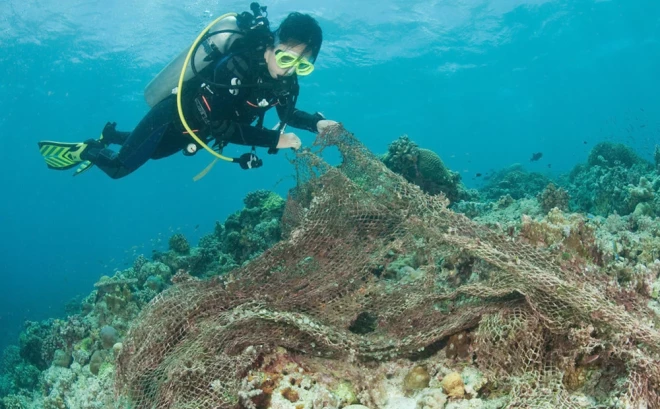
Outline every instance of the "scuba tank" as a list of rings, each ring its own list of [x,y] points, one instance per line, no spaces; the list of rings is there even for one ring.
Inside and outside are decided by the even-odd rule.
[[[195,41],[192,46],[183,51],[160,72],[147,86],[144,93],[147,103],[152,107],[170,95],[177,92],[177,85],[181,77],[182,71],[185,67],[184,82],[194,77],[200,71],[220,55],[226,54],[237,39],[245,37],[257,40],[257,43],[272,41],[266,12],[267,8],[253,2],[250,6],[251,12],[244,12],[240,14],[230,13],[222,16],[205,28],[204,35],[199,42]],[[193,53],[190,65],[186,64],[189,52]]]
[[[206,58],[212,53],[226,53],[236,39],[242,36],[237,17],[230,16],[219,21],[210,28],[209,32],[224,31],[222,33],[211,36],[204,40],[194,56],[194,65],[199,71],[212,62],[212,58]],[[145,89],[144,94],[146,101],[151,108],[170,95],[174,93],[187,55],[190,47],[184,50],[173,60],[149,83]],[[194,77],[195,73],[193,72],[192,65],[188,65],[184,77],[184,82]]]

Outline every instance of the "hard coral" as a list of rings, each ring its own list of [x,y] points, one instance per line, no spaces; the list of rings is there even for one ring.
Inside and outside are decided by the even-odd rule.
[[[602,254],[596,243],[595,230],[593,226],[587,223],[587,219],[582,214],[565,214],[556,208],[549,212],[546,218],[542,220],[535,220],[528,216],[523,216],[520,236],[533,245],[540,247],[547,247],[554,250],[564,260],[570,259],[574,256],[578,256],[602,265]]]
[[[100,331],[100,335],[101,343],[104,349],[108,349],[112,347],[119,339],[119,334],[115,328],[111,326],[107,325],[102,327]]]
[[[389,145],[388,152],[382,159],[386,166],[418,186],[431,195],[444,194],[450,202],[455,202],[468,199],[473,195],[462,185],[460,174],[453,172],[446,167],[440,157],[434,152],[428,149],[418,148],[416,144],[410,140],[406,134]]]
[[[226,255],[232,262],[239,265],[257,256],[281,239],[281,220],[284,210],[285,201],[272,191],[258,190],[248,194],[244,200],[246,207],[242,210],[231,215],[226,219],[223,229],[216,229],[216,234],[220,244],[219,255]]]
[[[465,331],[460,333],[452,335],[449,340],[445,349],[445,353],[448,358],[466,358],[470,355],[471,349],[471,344],[472,336],[467,332]]]
[[[629,148],[623,145],[604,142],[594,147],[589,157],[587,164],[581,164],[575,167],[569,175],[567,188],[571,196],[573,208],[596,215],[607,216],[615,212],[621,215],[626,215],[632,213],[640,203],[646,204],[637,211],[649,214],[655,212],[654,191],[659,189],[649,181],[654,179],[653,166],[648,162],[639,157]]]
[[[444,377],[441,382],[441,386],[447,395],[452,398],[462,398],[465,394],[465,387],[464,383],[460,374],[456,372],[452,372]]]
[[[555,207],[562,211],[569,211],[569,197],[568,193],[565,189],[556,187],[553,183],[549,183],[546,187],[537,197],[543,211],[547,213]]]
[[[647,162],[641,158],[631,149],[628,146],[621,144],[609,142],[601,142],[594,146],[589,155],[587,163],[590,167],[599,166],[610,168],[620,166],[626,168],[630,168],[637,164],[642,164],[646,166]]]
[[[506,169],[500,171],[491,176],[486,185],[481,189],[480,194],[487,200],[498,200],[501,196],[509,195],[514,199],[520,199],[529,196],[534,196],[543,190],[551,181],[545,176],[536,172],[527,172],[519,163]]]
[[[48,368],[56,350],[64,345],[60,342],[52,337],[52,327],[55,320],[47,320],[39,322],[27,321],[25,329],[21,332],[19,340],[20,350],[20,356],[29,363],[41,370]]]
[[[408,395],[428,387],[430,382],[430,375],[427,369],[423,366],[416,366],[409,371],[406,375],[404,379],[403,386],[404,393],[408,394]]]
[[[190,245],[184,235],[180,233],[177,233],[170,237],[169,242],[169,246],[170,250],[174,251],[180,254],[188,254],[190,251]]]

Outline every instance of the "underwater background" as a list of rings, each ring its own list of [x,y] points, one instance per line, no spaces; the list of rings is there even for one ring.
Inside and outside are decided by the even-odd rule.
[[[594,145],[601,141],[623,142],[643,158],[653,163],[654,146],[660,141],[660,3],[656,1],[543,0],[381,1],[310,0],[265,2],[273,27],[293,10],[314,14],[324,30],[324,42],[314,75],[302,79],[298,108],[340,121],[372,151],[382,153],[394,139],[405,133],[420,146],[437,152],[448,168],[460,173],[467,188],[480,188],[486,175],[519,162],[527,170],[558,178],[586,159]],[[3,194],[0,203],[1,248],[0,349],[15,343],[25,321],[64,316],[67,302],[89,293],[100,277],[131,266],[138,255],[166,249],[170,235],[182,232],[192,244],[213,230],[215,222],[242,208],[247,192],[266,188],[284,196],[295,180],[285,151],[273,157],[260,150],[265,167],[251,171],[220,163],[200,182],[191,179],[212,160],[204,151],[191,158],[180,155],[149,163],[127,178],[113,181],[96,169],[77,177],[47,169],[37,149],[38,140],[79,141],[98,136],[106,121],[117,121],[119,130],[130,130],[148,110],[142,95],[145,85],[174,57],[184,50],[207,23],[225,12],[247,10],[250,2],[184,1],[45,2],[8,0],[0,3],[0,73],[0,127],[3,131],[0,167]],[[299,130],[305,146],[311,144],[315,135]],[[529,161],[537,151],[543,154],[539,160]],[[266,124],[276,123],[272,113]]]

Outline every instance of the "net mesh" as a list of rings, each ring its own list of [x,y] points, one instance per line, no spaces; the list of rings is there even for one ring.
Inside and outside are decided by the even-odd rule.
[[[176,284],[151,302],[128,333],[117,366],[117,392],[130,397],[136,408],[227,408],[239,406],[245,398],[240,383],[264,351],[279,347],[330,359],[389,360],[418,355],[422,350],[431,351],[445,339],[466,330],[473,330],[476,358],[479,366],[510,385],[510,407],[578,408],[567,391],[565,378],[583,359],[598,360],[599,365],[620,368],[619,375],[627,378],[620,395],[633,407],[660,408],[658,391],[660,379],[660,337],[642,303],[628,297],[625,306],[609,295],[595,270],[574,264],[562,266],[548,253],[492,231],[447,208],[447,201],[441,196],[429,196],[388,169],[351,134],[339,126],[316,137],[317,152],[300,152],[295,159],[298,183],[289,196],[283,222],[285,239],[231,275],[203,281],[184,275],[176,276]],[[405,257],[416,273],[413,278],[387,274],[388,267]],[[322,161],[320,153],[330,145],[340,149],[342,163],[335,168]]]

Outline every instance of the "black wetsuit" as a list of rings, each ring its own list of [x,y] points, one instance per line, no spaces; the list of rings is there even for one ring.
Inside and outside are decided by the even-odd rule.
[[[238,46],[225,56],[200,71],[201,75],[184,83],[182,98],[183,112],[190,128],[206,143],[222,147],[229,143],[269,148],[269,152],[274,153],[281,131],[262,128],[261,122],[266,111],[275,105],[280,120],[295,128],[316,132],[318,121],[323,118],[320,114],[311,114],[295,109],[295,98],[297,94],[297,78],[289,77],[284,80],[275,80],[270,77],[262,52],[242,51],[238,41]],[[190,144],[196,142],[187,133],[180,120],[177,109],[176,96],[172,94],[153,107],[132,132],[104,132],[103,142],[122,145],[118,153],[100,144],[92,145],[82,153],[81,158],[90,161],[114,179],[124,177],[137,169],[150,159],[159,159],[184,150]],[[203,87],[204,79],[211,79],[214,83],[230,85],[243,84],[265,83],[263,87],[231,89],[209,86]],[[251,124],[259,119],[258,125]]]

